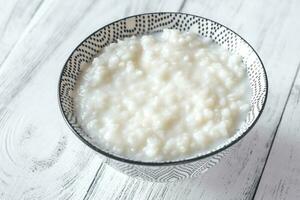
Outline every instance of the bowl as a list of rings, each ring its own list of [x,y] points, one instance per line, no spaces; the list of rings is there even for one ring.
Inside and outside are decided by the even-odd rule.
[[[101,155],[104,162],[116,169],[130,176],[147,180],[160,182],[175,181],[187,178],[199,176],[215,165],[228,153],[228,149],[248,133],[257,121],[263,110],[266,102],[268,87],[267,76],[262,62],[255,50],[239,35],[227,27],[207,18],[189,14],[174,12],[160,12],[143,14],[127,17],[111,23],[95,31],[76,47],[67,60],[63,68],[59,79],[58,96],[60,109],[64,118],[68,125],[75,134],[83,142]],[[76,118],[72,94],[74,90],[78,76],[84,63],[89,63],[100,53],[102,48],[119,39],[136,35],[140,35],[159,32],[166,28],[194,32],[200,35],[211,38],[213,41],[231,51],[237,53],[241,56],[246,68],[252,94],[250,105],[250,109],[245,120],[242,125],[231,138],[227,139],[222,145],[193,157],[171,161],[147,162],[132,160],[113,153],[106,149],[102,149],[82,129]]]

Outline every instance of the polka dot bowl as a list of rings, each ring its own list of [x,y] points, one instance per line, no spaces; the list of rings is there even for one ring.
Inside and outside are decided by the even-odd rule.
[[[86,144],[102,156],[104,162],[120,171],[133,177],[140,178],[150,181],[154,181],[163,182],[180,180],[186,178],[195,177],[205,172],[220,161],[229,151],[233,144],[238,141],[247,134],[257,121],[262,112],[266,102],[268,86],[266,73],[262,62],[253,48],[242,38],[236,33],[230,29],[214,21],[201,17],[189,14],[164,12],[165,13],[153,13],[137,15],[125,18],[114,22],[101,28],[89,36],[81,43],[76,48],[67,60],[60,75],[58,91],[59,105],[65,120],[73,132]],[[221,145],[213,149],[193,157],[173,161],[151,162],[145,162],[133,160],[120,156],[98,146],[82,129],[76,118],[74,111],[74,106],[72,93],[75,88],[77,78],[83,64],[91,62],[96,55],[100,53],[101,49],[113,42],[123,38],[135,35],[140,35],[158,32],[166,28],[171,29],[177,29],[181,31],[191,31],[210,38],[218,44],[233,52],[237,53],[243,58],[243,62],[246,66],[252,94],[251,101],[251,108],[242,126],[238,129],[234,135]]]

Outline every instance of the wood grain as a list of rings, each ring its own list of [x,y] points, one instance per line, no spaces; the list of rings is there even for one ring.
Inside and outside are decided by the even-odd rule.
[[[263,1],[228,1],[224,2],[216,1],[187,1],[182,11],[200,15],[213,19],[231,27],[238,32],[254,46],[259,52],[266,66],[270,85],[269,98],[264,112],[256,126],[241,142],[236,145],[236,149],[232,150],[231,154],[218,165],[199,178],[178,183],[158,184],[151,183],[135,180],[119,173],[107,166],[99,175],[89,199],[113,199],[117,198],[122,199],[252,199],[255,193],[271,144],[273,138],[287,99],[299,61],[299,58],[296,52],[299,52],[300,48],[294,41],[297,36],[298,27],[297,10],[300,7],[296,1],[290,2],[284,2],[278,1],[273,4]]]
[[[0,150],[0,199],[83,199],[101,163],[100,159],[88,148],[79,141],[70,131],[63,120],[58,108],[57,97],[57,88],[59,73],[67,57],[79,42],[91,32],[113,19],[114,10],[106,9],[112,5],[107,5],[105,1],[87,1],[81,2],[63,1],[45,1],[27,27],[27,32],[22,36],[22,40],[17,43],[3,64],[0,73],[1,80],[0,105],[0,127],[1,131]],[[99,18],[99,11],[104,15],[108,14],[109,18],[102,17],[102,20],[94,20]],[[65,12],[72,9],[71,13]]]
[[[65,61],[74,48],[89,34],[100,27],[114,20],[129,15],[135,10],[141,10],[139,1],[126,2],[126,4],[116,4],[116,2],[94,1],[75,2],[71,1],[50,1],[46,0],[38,10],[18,42],[5,60],[0,70],[0,127],[2,131],[0,135],[1,139],[0,150],[0,199],[83,199],[101,165],[101,160],[95,153],[80,142],[71,132],[63,120],[58,108],[57,99],[57,87],[59,74]],[[154,5],[158,8],[162,6],[158,0]],[[151,11],[155,10],[150,7],[146,7]],[[67,12],[72,9],[71,13]]]
[[[300,199],[300,161],[300,153],[299,155],[300,147],[299,145],[300,141],[300,134],[299,136],[300,128],[300,89],[300,76],[299,72],[300,64],[298,66],[298,75],[291,90],[290,97],[287,103],[282,120],[277,132],[272,149],[259,185],[258,190],[255,196],[255,199],[270,199],[279,200]]]
[[[156,0],[150,1],[129,0],[125,1],[82,1],[37,0],[33,1],[10,1],[0,8],[0,49],[0,115],[0,199],[155,199],[252,199],[257,191],[256,199],[299,199],[299,168],[296,142],[300,139],[296,135],[299,129],[297,112],[299,108],[299,77],[293,82],[300,61],[298,53],[300,50],[298,34],[300,30],[299,14],[300,2],[296,0],[282,1],[277,0],[271,1],[249,1],[235,0],[223,1],[211,0],[195,1],[187,0],[165,1]],[[73,135],[64,122],[59,112],[56,94],[59,73],[67,57],[80,42],[93,31],[110,22],[129,15],[157,11],[181,11],[207,17],[220,22],[238,32],[257,49],[267,69],[270,87],[269,96],[265,110],[256,126],[242,141],[236,144],[230,155],[219,164],[201,177],[177,183],[151,183],[133,179],[103,164],[100,158],[91,150],[84,145]],[[265,168],[263,167],[269,154],[269,160]],[[274,149],[268,153],[274,140]],[[278,127],[277,137],[273,140]],[[284,110],[288,98],[288,106]],[[289,92],[293,85],[293,91]]]
[[[14,46],[21,37],[25,30],[27,26],[38,10],[42,4],[44,0],[26,0],[22,1],[14,0],[7,1],[3,0],[0,0],[0,58],[0,67]]]

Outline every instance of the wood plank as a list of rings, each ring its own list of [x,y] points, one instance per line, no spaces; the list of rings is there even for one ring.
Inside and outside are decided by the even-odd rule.
[[[300,199],[300,153],[300,145],[299,147],[300,139],[300,114],[300,75],[299,73],[300,63],[298,69],[298,74],[294,84],[282,118],[282,121],[278,129],[276,137],[271,151],[255,197],[255,199],[270,199],[279,200]]]
[[[42,4],[44,0],[22,0],[24,1],[12,0],[8,1],[4,0],[0,0],[0,58],[0,66],[4,61],[13,47],[19,39],[24,32],[27,26]]]
[[[68,56],[81,40],[98,28],[112,21],[129,15],[133,12],[145,9],[138,1],[129,1],[115,5],[115,2],[107,3],[107,1],[88,1],[80,2],[66,1],[62,2],[57,0],[45,2],[28,26],[27,30],[4,62],[0,71],[1,84],[0,89],[0,127],[2,131],[0,143],[0,199],[83,199],[97,171],[101,165],[101,160],[88,148],[79,141],[70,131],[62,119],[57,102],[57,81],[61,69]],[[154,11],[162,6],[158,0],[152,7],[147,7],[148,11]],[[72,9],[71,13],[65,12]]]
[[[299,52],[298,42],[294,40],[299,29],[297,17],[298,2],[274,2],[274,5],[269,2],[249,2],[235,1],[221,2],[213,0],[199,3],[187,1],[185,5],[178,3],[172,3],[172,9],[165,2],[141,3],[137,1],[129,1],[122,3],[100,1],[96,3],[87,1],[81,2],[55,1],[43,6],[27,30],[6,60],[0,72],[1,83],[0,90],[0,125],[1,131],[0,150],[0,199],[65,199],[69,198],[104,199],[200,199],[248,199],[252,197],[276,126],[279,121],[298,62],[296,52]],[[56,102],[56,87],[57,77],[65,59],[71,51],[84,37],[97,28],[115,19],[131,14],[159,10],[178,10],[181,6],[184,11],[209,17],[228,25],[239,32],[257,48],[266,64],[270,82],[272,86],[266,110],[257,126],[242,142],[237,145],[238,150],[202,177],[180,183],[162,184],[149,183],[132,179],[105,166],[101,165],[100,159],[91,151],[80,143],[70,132],[61,119]],[[71,14],[65,10],[72,10]]]
[[[131,6],[139,6],[138,2],[129,2],[121,3],[102,1],[63,1],[55,0],[44,2],[31,21],[21,39],[12,50],[0,69],[0,151],[0,199],[83,199],[101,164],[100,158],[91,150],[80,142],[71,132],[63,120],[58,107],[57,98],[57,87],[59,74],[65,61],[74,48],[87,36],[93,31],[106,24],[121,17],[127,16],[131,12]],[[156,1],[158,8],[160,3]]]
[[[79,199],[84,197],[85,193],[99,166],[99,161],[90,150],[70,134],[69,130],[65,125],[59,112],[56,97],[57,77],[65,59],[72,49],[74,40],[79,34],[74,34],[71,41],[64,43],[78,22],[95,2],[76,3],[55,1],[47,1],[40,8],[28,26],[27,30],[24,34],[22,40],[18,42],[3,64],[0,71],[1,75],[1,88],[1,120],[0,182],[0,199],[65,199],[72,198]],[[36,77],[40,80],[36,82],[33,68],[37,71],[41,68],[45,69]],[[72,9],[72,13],[66,14],[66,9]]]
[[[299,58],[297,54],[300,50],[298,35],[300,25],[298,18],[299,2],[295,1],[285,2],[279,0],[270,2],[266,1],[240,1],[242,0],[228,1],[207,0],[202,2],[192,1],[187,1],[182,11],[204,16],[213,19],[231,27],[239,33],[253,45],[257,49],[263,60],[267,70],[270,85],[269,98],[264,112],[259,121],[252,131],[240,142],[235,147],[229,156],[225,158],[222,162],[202,176],[198,178],[177,183],[152,183],[136,180],[120,173],[109,167],[101,168],[101,173],[98,173],[93,186],[87,199],[223,199],[252,199],[256,190],[271,143],[285,105],[299,61]]]

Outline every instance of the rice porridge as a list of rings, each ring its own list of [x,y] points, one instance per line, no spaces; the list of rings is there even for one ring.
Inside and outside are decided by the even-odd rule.
[[[214,147],[233,135],[240,124],[244,120],[249,109],[250,95],[250,90],[245,67],[242,61],[241,57],[224,49],[210,40],[193,33],[182,33],[176,30],[165,29],[162,33],[128,38],[111,44],[103,49],[101,54],[83,68],[74,94],[76,113],[82,127],[102,148],[107,149],[115,154],[135,160],[148,161],[172,160],[185,157],[189,157],[208,150]]]

